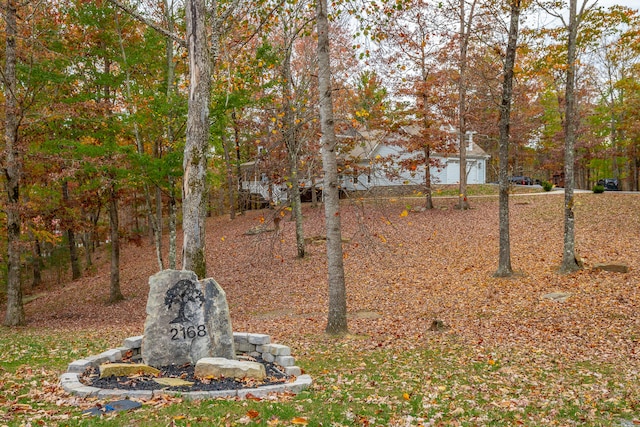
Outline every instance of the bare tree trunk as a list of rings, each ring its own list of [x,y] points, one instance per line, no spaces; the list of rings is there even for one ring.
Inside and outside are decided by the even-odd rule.
[[[170,269],[176,269],[177,249],[177,240],[176,225],[177,221],[176,214],[176,186],[175,179],[171,176],[168,177],[169,189],[168,214],[169,241],[168,262]],[[171,103],[175,90],[175,74],[174,51],[174,45],[172,39],[166,38],[166,61],[167,72],[166,76],[167,92],[167,98]],[[174,17],[172,5],[169,0],[165,0],[165,14],[167,22],[167,27],[170,32],[174,32]],[[172,122],[174,115],[173,109],[171,109],[169,115],[169,120],[166,131],[170,148],[173,145],[175,138]]]
[[[311,190],[310,188],[311,193],[311,197],[312,207],[316,208],[318,204],[317,193],[316,180],[315,176],[312,176],[311,181]]]
[[[235,108],[232,112],[232,120],[234,131],[235,152],[236,156],[235,160],[236,164],[236,181],[238,189],[238,197],[240,200],[239,207],[241,215],[244,215],[245,205],[246,200],[241,190],[242,177],[241,166],[240,139],[240,129]]]
[[[328,319],[326,330],[327,334],[344,334],[348,332],[347,323],[346,290],[345,283],[342,246],[338,180],[336,151],[336,139],[334,125],[331,79],[329,33],[327,0],[318,0],[316,18],[318,37],[317,53],[318,59],[318,78],[319,84],[322,155],[324,174],[324,198],[327,245],[328,277],[329,296]]]
[[[109,198],[110,237],[111,243],[111,259],[110,282],[110,292],[109,303],[115,303],[125,299],[121,292],[120,285],[119,263],[120,259],[119,228],[119,224],[117,200],[117,196],[115,186],[115,181],[111,178]]]
[[[78,254],[76,241],[75,234],[73,229],[68,229],[66,233],[67,235],[69,249],[70,255],[70,260],[72,271],[72,280],[76,280],[80,278],[82,274],[81,273]]]
[[[18,134],[19,122],[18,115],[16,66],[17,62],[17,47],[16,43],[17,33],[17,12],[15,0],[7,0],[5,4],[4,18],[5,22],[5,61],[4,80],[5,112],[5,130],[4,134],[5,154],[3,169],[5,177],[5,186],[7,198],[6,205],[7,237],[7,306],[4,323],[7,326],[25,325],[25,317],[20,276],[20,256],[21,252],[20,243],[21,227],[20,204],[20,185],[22,170],[22,161],[18,148]]]
[[[429,107],[430,106],[429,99],[426,90],[430,72],[430,68],[428,67],[426,58],[427,54],[425,47],[422,47],[420,56],[421,62],[421,73],[422,83],[424,86],[422,92],[422,120],[425,132],[432,126],[431,122],[429,118],[430,114]],[[431,145],[428,139],[423,136],[423,147],[425,170],[425,208],[430,210],[434,207],[433,202],[432,179],[430,165],[431,161],[430,157],[431,153]]]
[[[93,246],[92,237],[92,231],[86,231],[82,233],[81,238],[84,250],[85,266],[85,270],[89,270],[92,266],[92,244]]]
[[[40,286],[42,283],[42,269],[44,265],[42,258],[42,251],[40,242],[38,239],[34,239],[34,250],[32,266],[33,275],[32,286],[33,288]]]
[[[637,144],[631,144],[631,154],[629,164],[631,181],[630,190],[633,191],[638,191],[639,186],[638,185],[638,166],[639,162],[637,150]]]
[[[207,275],[206,268],[205,250],[207,203],[208,197],[206,177],[209,136],[209,111],[211,64],[210,65],[207,36],[205,0],[186,0],[186,19],[189,66],[189,91],[186,141],[184,151],[183,167],[184,171],[183,182],[183,269],[194,271],[199,278],[203,278]]]
[[[509,195],[508,169],[509,157],[510,129],[510,115],[513,91],[513,82],[519,26],[519,19],[521,8],[521,0],[511,0],[510,26],[504,66],[504,78],[499,123],[500,134],[499,149],[499,261],[498,268],[494,276],[499,277],[510,277],[513,273],[510,255]]]
[[[295,122],[294,111],[292,103],[293,96],[291,65],[291,47],[294,40],[290,37],[285,27],[285,56],[282,67],[283,88],[284,101],[283,106],[283,110],[284,139],[288,154],[290,190],[290,196],[292,211],[292,215],[295,221],[296,229],[296,236],[297,258],[304,258],[305,254],[305,245],[300,190],[299,177],[298,156],[300,148],[300,142],[298,137],[297,126]]]
[[[430,167],[430,152],[431,152],[430,148],[427,144],[424,148],[425,170],[425,188],[426,186],[425,195],[426,193],[425,200],[425,208],[430,210],[434,208],[433,202],[432,187],[432,183]]]
[[[466,119],[467,73],[467,53],[470,40],[471,26],[473,21],[475,8],[477,0],[473,0],[467,21],[465,21],[466,16],[465,11],[465,0],[460,0],[460,40],[459,77],[458,88],[459,96],[458,115],[459,137],[460,170],[459,195],[458,208],[462,210],[469,209],[469,204],[467,196],[467,163],[466,159],[467,155],[466,140]]]
[[[580,270],[575,253],[575,220],[573,208],[575,203],[574,196],[574,166],[575,158],[574,149],[576,138],[577,117],[575,96],[576,52],[577,33],[581,17],[577,17],[577,0],[569,0],[569,17],[567,55],[567,67],[565,95],[565,163],[564,167],[565,179],[564,224],[564,240],[563,257],[559,272],[568,273]]]
[[[154,240],[156,251],[156,258],[160,269],[164,271],[163,248],[162,236],[163,230],[163,215],[162,194],[162,190],[159,185],[155,185],[155,209],[154,232]],[[158,152],[157,156],[159,159],[160,155]]]
[[[81,271],[80,267],[75,234],[74,230],[70,227],[66,230],[67,237],[70,256],[70,261],[72,272],[72,279],[75,280],[79,279],[81,276]],[[69,203],[68,181],[65,179],[62,183],[62,197],[65,204]]]
[[[96,228],[100,215],[100,207],[97,212],[94,214],[90,212],[88,213],[83,210],[83,216],[89,220],[90,228],[83,233],[82,238],[84,248],[85,252],[85,268],[88,269],[92,266],[92,254],[94,250],[93,232]]]
[[[301,198],[299,181],[298,158],[297,153],[289,152],[289,159],[291,194],[292,213],[295,221],[296,229],[296,236],[297,258],[304,258],[305,254],[305,244],[303,226],[303,220]]]
[[[222,138],[222,142],[225,162],[227,182],[227,186],[229,201],[230,208],[229,212],[231,220],[235,219],[236,213],[236,204],[235,191],[233,183],[233,170],[231,160],[230,151],[228,146],[229,142],[227,136],[223,132]]]
[[[170,269],[176,269],[177,257],[176,240],[177,242],[177,216],[175,188],[176,186],[174,178],[170,177],[169,179],[170,183],[170,195],[168,205],[169,225],[168,223],[169,233],[169,250],[168,261]]]

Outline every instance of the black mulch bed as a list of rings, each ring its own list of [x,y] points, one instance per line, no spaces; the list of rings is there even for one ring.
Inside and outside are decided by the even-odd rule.
[[[149,390],[168,390],[181,392],[202,391],[235,390],[284,383],[290,378],[280,370],[277,365],[258,359],[265,367],[267,377],[263,381],[251,380],[238,380],[230,378],[226,378],[207,380],[201,380],[194,377],[194,366],[189,364],[180,366],[172,365],[157,368],[162,372],[158,377],[147,375],[139,375],[128,377],[117,377],[99,378],[99,368],[90,368],[81,375],[80,380],[83,384],[104,389]],[[154,381],[154,378],[177,378],[194,383],[190,386],[169,386],[160,384]]]

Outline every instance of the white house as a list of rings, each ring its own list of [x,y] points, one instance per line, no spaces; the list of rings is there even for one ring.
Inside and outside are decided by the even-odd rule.
[[[347,191],[363,191],[378,187],[387,187],[407,185],[411,186],[424,185],[425,181],[424,164],[418,161],[412,163],[423,155],[419,152],[410,152],[398,142],[407,137],[396,133],[389,134],[382,131],[360,131],[357,136],[358,140],[355,148],[349,153],[344,155],[347,165],[351,162],[352,167],[347,166],[343,174],[342,188]],[[455,141],[457,132],[453,129],[449,129],[453,139],[454,152],[445,153],[431,153],[432,164],[430,168],[432,184],[458,184],[460,180],[460,163],[459,150],[454,147],[458,145]],[[467,132],[467,184],[482,184],[486,182],[486,173],[487,161],[490,156],[473,141],[473,132]],[[401,132],[407,135],[414,135],[419,130],[414,127],[404,127]],[[413,163],[412,167],[406,166]]]
[[[366,131],[356,131],[352,128],[348,135],[340,135],[338,138],[355,142],[355,147],[348,152],[338,153],[341,165],[340,178],[340,185],[343,191],[365,191],[377,188],[388,188],[402,186],[420,186],[425,184],[424,164],[419,159],[422,153],[407,151],[401,143],[412,135],[417,135],[420,130],[416,127],[408,126],[402,128],[400,132],[390,133],[382,130]],[[272,181],[268,176],[269,172],[261,162],[254,161],[241,164],[242,174],[240,189],[251,195],[255,195],[265,202],[278,204],[288,200],[288,192],[286,183]],[[442,153],[431,153],[432,164],[430,168],[432,184],[458,184],[460,180],[460,162],[456,139],[457,134],[454,128],[445,130],[451,135],[452,152]],[[467,132],[467,184],[482,184],[486,182],[486,171],[489,155],[473,141],[473,132]],[[317,176],[313,184],[310,179],[300,179],[300,191],[307,190],[314,186],[317,191],[322,192],[323,183],[322,176]],[[413,163],[414,167],[407,167],[407,163]]]

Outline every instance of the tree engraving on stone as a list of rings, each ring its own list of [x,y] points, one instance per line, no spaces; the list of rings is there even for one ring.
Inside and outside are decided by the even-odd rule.
[[[164,302],[168,309],[172,308],[173,304],[179,304],[178,316],[169,323],[171,324],[189,322],[193,321],[186,315],[186,309],[190,303],[196,303],[198,308],[202,306],[205,300],[203,293],[196,287],[196,283],[190,280],[183,279],[179,281],[166,292]]]

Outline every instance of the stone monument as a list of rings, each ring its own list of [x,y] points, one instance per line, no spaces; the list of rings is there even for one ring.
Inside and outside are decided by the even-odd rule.
[[[164,270],[150,277],[149,282],[150,287],[146,310],[147,317],[144,328],[144,337],[142,341],[141,355],[144,363],[154,367],[173,365],[195,364],[199,359],[211,357],[235,358],[234,342],[229,311],[225,292],[215,280],[210,278],[199,281],[194,271]]]

